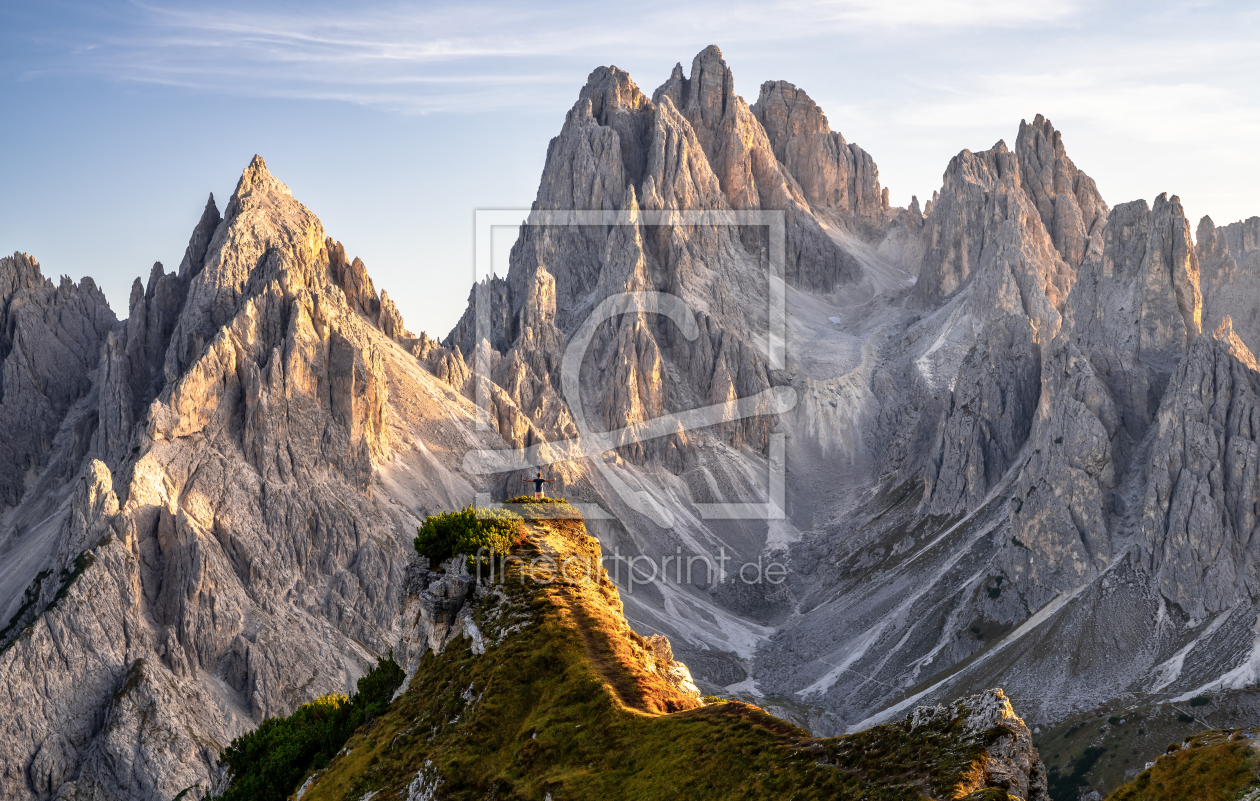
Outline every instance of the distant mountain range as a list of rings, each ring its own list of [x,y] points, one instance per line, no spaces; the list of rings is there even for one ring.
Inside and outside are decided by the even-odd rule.
[[[1218,228],[1206,217],[1192,230],[1175,195],[1108,206],[1047,119],[1021,122],[1013,142],[954,156],[930,201],[891,208],[871,155],[839,134],[801,88],[767,81],[754,105],[737,96],[721,51],[709,46],[647,96],[617,67],[596,68],[549,146],[537,199],[511,252],[509,274],[476,284],[461,322],[444,338],[409,333],[390,298],[256,156],[223,211],[209,199],[178,269],[135,280],[126,320],[119,320],[90,278],[53,284],[23,252],[0,260],[0,683],[0,799],[168,798],[213,787],[217,752],[239,733],[325,693],[346,689],[409,631],[401,616],[412,537],[425,514],[519,494],[524,466],[545,468],[553,492],[583,505],[621,586],[627,619],[639,634],[665,634],[703,691],[749,700],[826,738],[900,718],[915,708],[1002,687],[1029,724],[1049,726],[1115,698],[1156,704],[1260,683],[1260,541],[1254,541],[1260,496],[1260,217]]]

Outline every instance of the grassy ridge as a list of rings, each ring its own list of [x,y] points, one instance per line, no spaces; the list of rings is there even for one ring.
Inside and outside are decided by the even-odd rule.
[[[1133,780],[1108,796],[1109,801],[1232,801],[1245,797],[1252,798],[1259,794],[1249,792],[1260,786],[1260,761],[1255,748],[1259,731],[1254,729],[1205,732],[1187,737],[1182,747],[1170,746],[1170,752],[1158,758],[1153,766],[1145,770]]]
[[[656,799],[864,798],[915,801],[924,797],[955,798],[962,787],[972,787],[985,758],[985,743],[965,742],[950,732],[898,724],[874,728],[854,737],[819,740],[751,705],[735,702],[706,705],[678,691],[649,668],[649,649],[624,621],[619,594],[603,572],[542,583],[521,578],[543,556],[555,563],[599,564],[598,544],[577,520],[535,520],[506,581],[476,606],[475,623],[488,642],[485,654],[475,655],[468,640],[454,640],[441,655],[427,654],[406,692],[375,722],[360,729],[305,793],[303,801],[357,798],[374,791],[381,797],[421,797],[425,790],[445,799]],[[967,798],[1002,800],[1006,792],[988,788]]]

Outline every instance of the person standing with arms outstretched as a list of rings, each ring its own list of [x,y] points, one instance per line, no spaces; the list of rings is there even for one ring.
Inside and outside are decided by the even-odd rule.
[[[545,494],[543,488],[545,483],[553,483],[555,479],[544,479],[540,470],[535,478],[528,478],[522,479],[525,483],[533,482],[535,486],[534,498],[539,499],[544,498]]]

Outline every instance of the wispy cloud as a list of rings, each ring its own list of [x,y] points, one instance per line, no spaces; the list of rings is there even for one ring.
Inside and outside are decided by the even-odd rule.
[[[1015,27],[1035,23],[1055,23],[1071,19],[1079,12],[1079,4],[1057,0],[1026,0],[1022,2],[1008,2],[1004,0],[904,0],[900,3],[883,0],[839,0],[835,2],[799,4],[806,16],[811,22],[826,21],[853,24],[857,23],[880,27],[951,29],[974,27],[993,28]],[[784,4],[790,9],[798,4]]]
[[[284,9],[133,2],[108,12],[93,11],[92,24],[69,25],[49,40],[41,57],[23,65],[24,74],[81,73],[122,81],[178,86],[247,96],[333,99],[416,112],[482,109],[488,101],[504,107],[538,102],[540,93],[573,95],[572,70],[548,70],[545,65],[561,62],[604,63],[612,52],[655,52],[674,57],[701,37],[708,41],[774,43],[800,38],[861,33],[912,35],[946,31],[1060,24],[1074,17],[1079,7],[1063,0],[1014,3],[991,0],[911,0],[894,4],[877,0],[833,0],[829,2],[708,3],[681,8],[672,3],[646,2],[613,19],[584,4],[513,5],[501,4],[403,6],[375,5],[348,9],[302,6]]]

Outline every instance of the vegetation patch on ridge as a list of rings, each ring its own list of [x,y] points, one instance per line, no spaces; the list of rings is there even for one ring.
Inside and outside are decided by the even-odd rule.
[[[1260,786],[1260,761],[1256,749],[1258,729],[1208,731],[1189,736],[1181,745],[1171,744],[1167,754],[1156,759],[1154,765],[1140,773],[1135,779],[1108,796],[1109,801],[1232,801],[1244,797],[1255,797],[1250,791]]]
[[[504,554],[520,543],[524,533],[521,516],[504,509],[478,509],[470,505],[461,510],[429,516],[417,531],[414,546],[417,553],[428,558],[432,567],[457,554],[472,556],[482,550]]]
[[[384,658],[367,674],[358,680],[356,693],[350,696],[340,693],[323,696],[305,704],[289,716],[269,718],[253,731],[236,738],[221,755],[220,764],[226,768],[232,784],[219,798],[229,801],[283,801],[296,791],[309,771],[322,769],[338,752],[356,729],[385,712],[395,691],[403,679],[403,672],[391,658]]]

